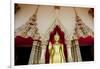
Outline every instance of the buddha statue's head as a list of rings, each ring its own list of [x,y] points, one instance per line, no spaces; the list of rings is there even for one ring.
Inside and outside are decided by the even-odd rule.
[[[58,33],[56,31],[56,34],[54,35],[54,39],[57,43],[59,41],[60,37]]]

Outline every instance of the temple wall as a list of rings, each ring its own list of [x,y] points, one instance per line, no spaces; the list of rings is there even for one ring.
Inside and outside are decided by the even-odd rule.
[[[46,33],[49,27],[53,24],[55,17],[55,11],[53,6],[40,6],[37,14],[37,26],[39,30],[40,35],[44,36],[44,38],[43,36],[44,40],[46,37],[43,35],[47,35],[44,33]],[[69,38],[73,37],[70,35],[73,35],[73,31],[75,27],[75,13],[73,8],[71,7],[60,7],[60,9],[58,17],[61,22],[64,26],[67,31],[67,32],[69,36]],[[15,18],[15,30],[27,22],[29,19],[34,13],[37,6],[31,5],[20,5],[21,9],[16,13]],[[93,30],[93,19],[88,13],[89,8],[76,8],[76,10],[78,14],[86,25]],[[45,63],[45,54],[46,46],[44,45],[43,44],[42,49],[41,58],[39,63]],[[67,48],[68,52],[68,61],[70,62],[74,61],[72,59],[71,52],[71,48],[69,43]]]

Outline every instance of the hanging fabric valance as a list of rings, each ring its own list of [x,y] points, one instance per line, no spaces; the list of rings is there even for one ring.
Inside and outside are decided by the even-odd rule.
[[[32,47],[33,41],[34,40],[30,37],[25,38],[20,36],[16,36],[15,41],[15,47]]]

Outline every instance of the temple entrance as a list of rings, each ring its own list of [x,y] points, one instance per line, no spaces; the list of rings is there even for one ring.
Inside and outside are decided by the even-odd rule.
[[[29,60],[30,55],[32,47],[33,39],[30,37],[26,38],[19,36],[18,35],[15,39],[15,65],[27,65]]]
[[[79,45],[82,59],[82,61],[94,61],[94,41],[93,37],[89,36],[83,39],[82,37],[80,38],[79,39]]]

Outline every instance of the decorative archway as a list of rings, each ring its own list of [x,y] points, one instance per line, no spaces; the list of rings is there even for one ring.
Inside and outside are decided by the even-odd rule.
[[[75,34],[77,38],[78,46],[79,44],[79,50],[81,51],[79,51],[81,54],[82,61],[93,61],[94,59],[94,34],[93,30],[88,27],[83,21],[78,14],[75,8],[74,9],[74,10],[76,18],[75,30]],[[77,44],[76,42],[75,44]],[[75,53],[75,55],[76,55],[76,54]]]
[[[50,37],[48,41],[49,44],[50,41],[53,45],[55,43],[54,38],[54,34],[55,36],[56,32],[59,34],[60,38],[59,43],[63,44],[64,47],[63,50],[65,58],[66,63],[67,61],[67,50],[65,42],[65,36],[64,38],[65,35],[63,31],[61,30],[60,26],[56,25],[53,30],[53,31],[50,32]],[[45,58],[45,63],[49,63],[50,61],[49,62],[50,54],[48,49],[48,45],[47,45],[46,49]]]

